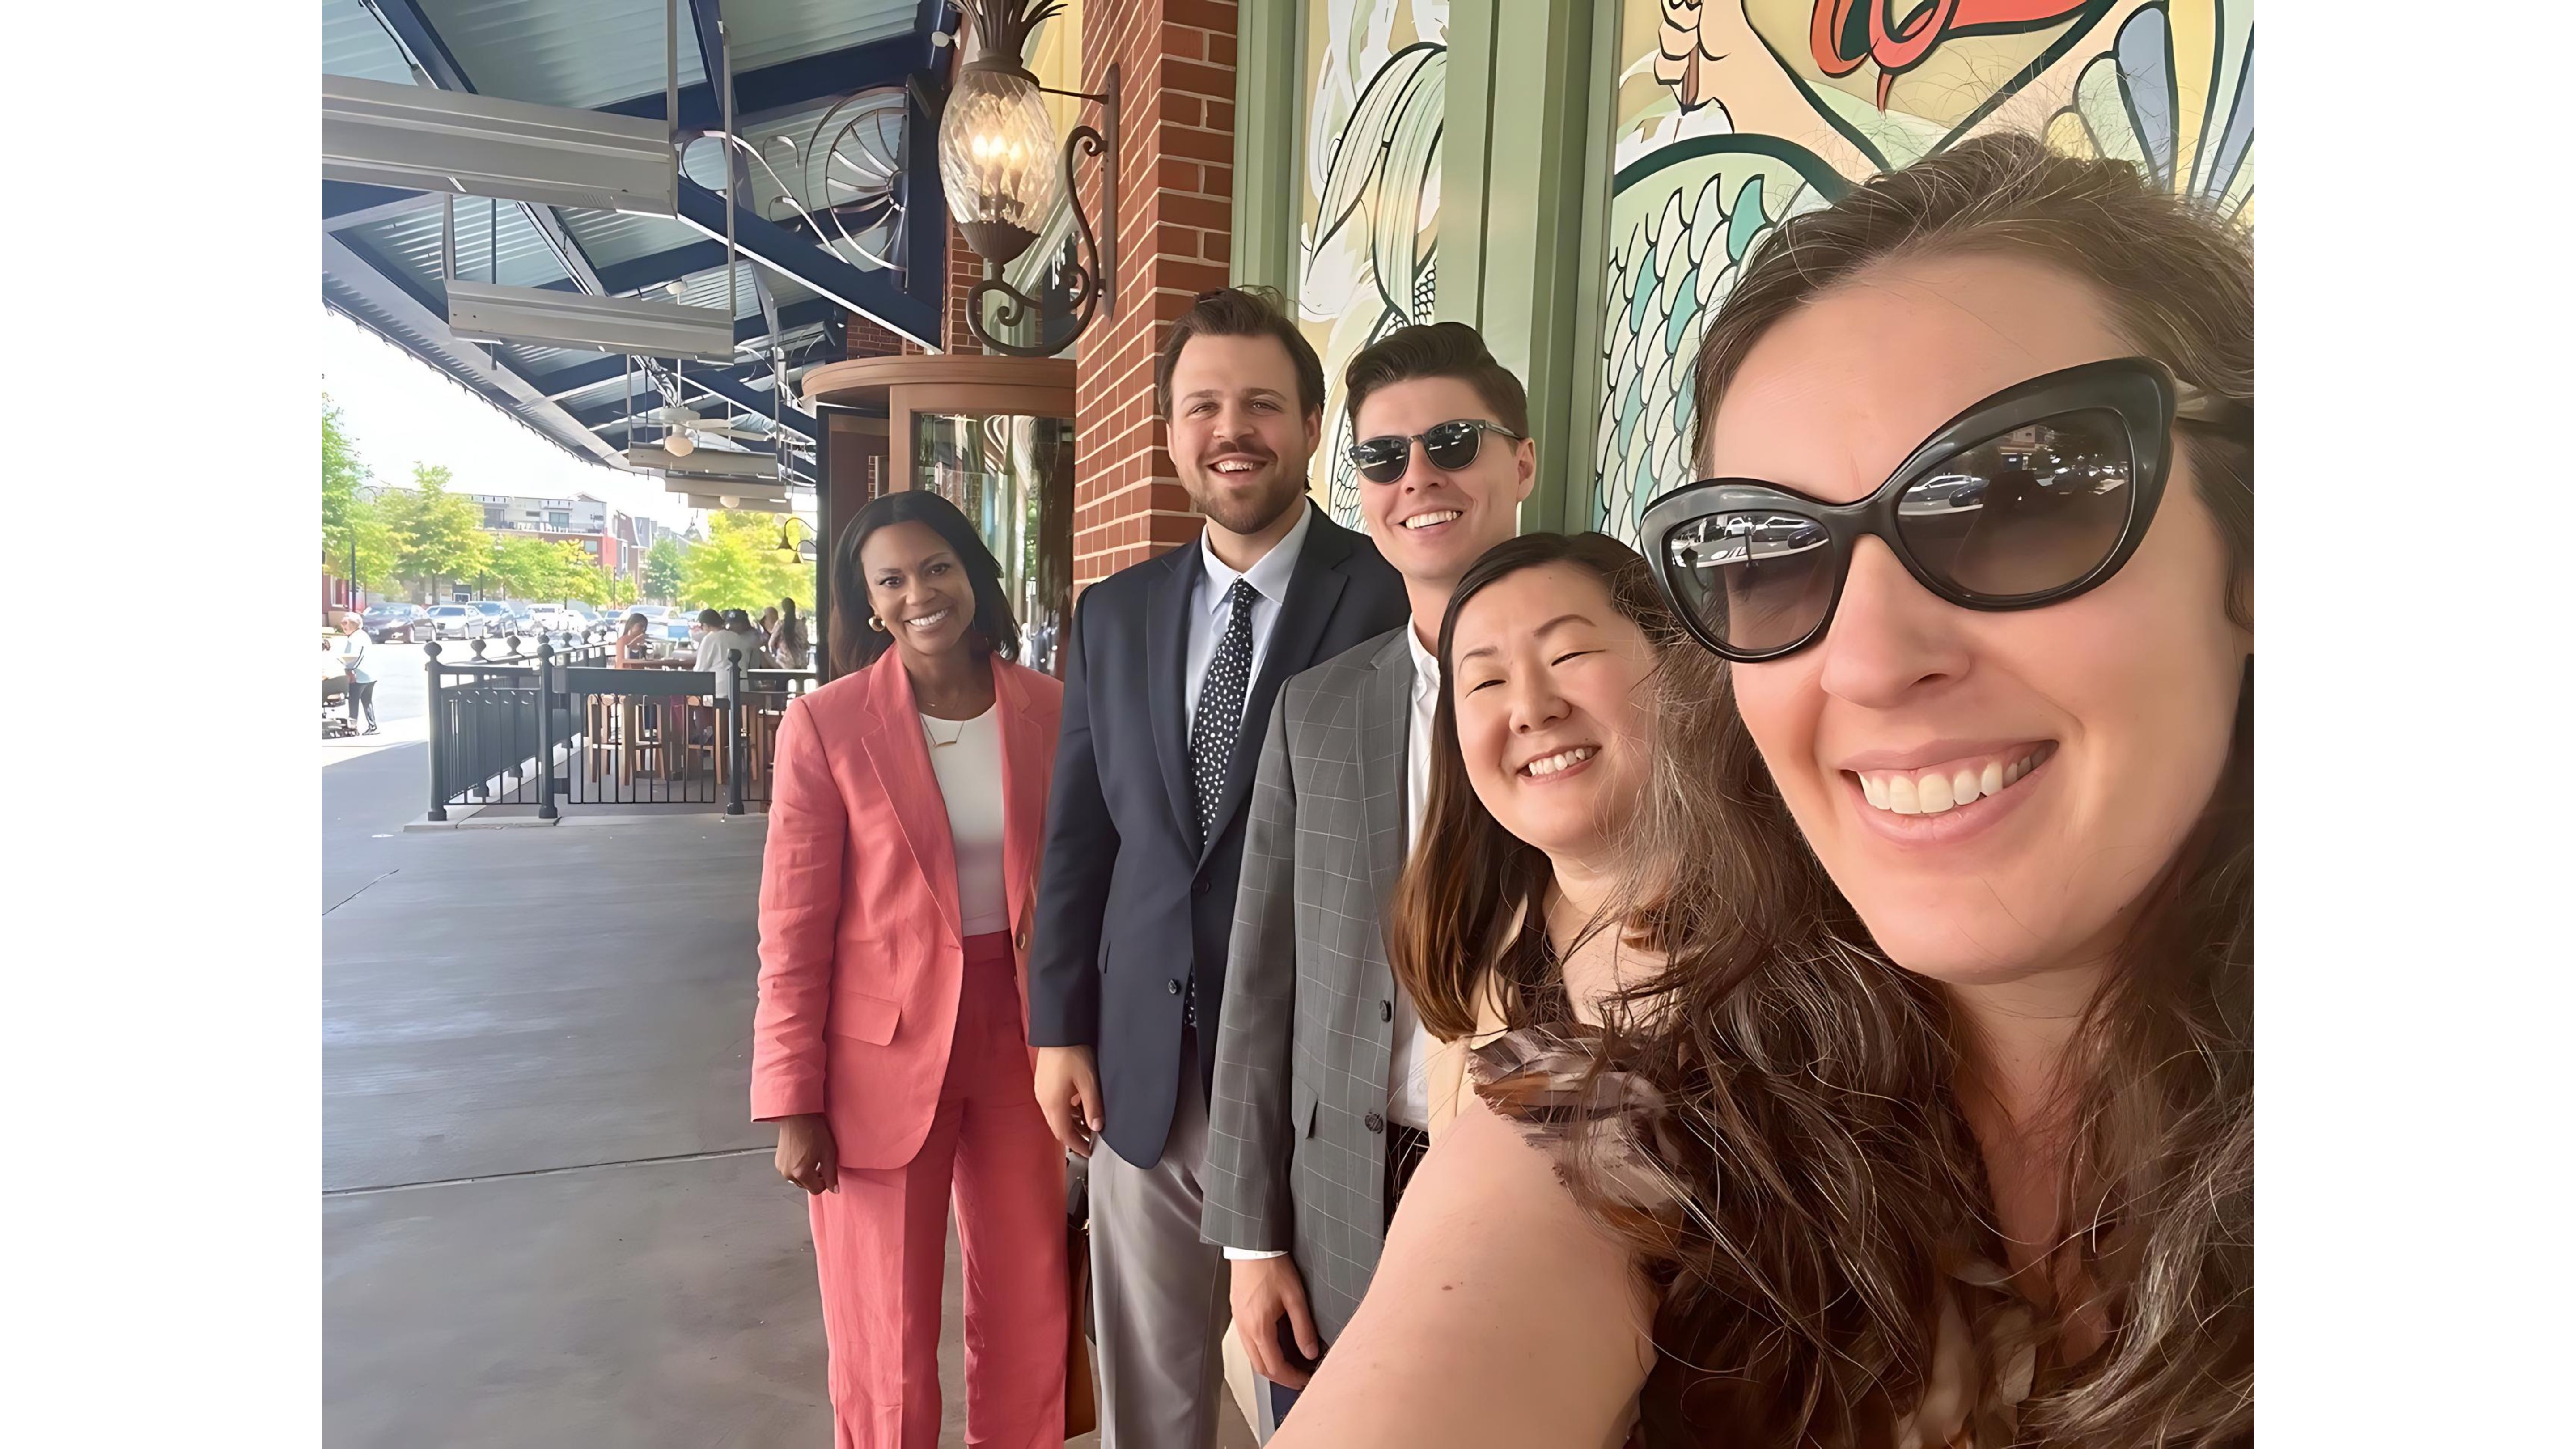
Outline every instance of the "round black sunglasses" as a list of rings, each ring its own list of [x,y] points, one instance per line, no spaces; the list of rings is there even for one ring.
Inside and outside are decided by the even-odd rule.
[[[2170,470],[2170,433],[2176,420],[2251,431],[2251,408],[2183,383],[2153,358],[2125,357],[2060,370],[2014,385],[1968,408],[1928,438],[1869,497],[1830,505],[1782,485],[1740,477],[1701,480],[1659,495],[1644,512],[1639,538],[1661,586],[1692,635],[1732,662],[1762,662],[1794,653],[1821,638],[1831,623],[1859,537],[1879,537],[1926,590],[1961,607],[1993,612],[2041,607],[2077,596],[2112,577],[2135,551],[2153,518]]]
[[[1367,480],[1381,484],[1397,482],[1409,465],[1412,444],[1419,439],[1429,462],[1446,471],[1458,471],[1472,464],[1480,451],[1483,434],[1490,432],[1515,442],[1523,440],[1523,435],[1482,419],[1458,419],[1440,423],[1416,435],[1381,435],[1350,444],[1347,454],[1357,470]]]

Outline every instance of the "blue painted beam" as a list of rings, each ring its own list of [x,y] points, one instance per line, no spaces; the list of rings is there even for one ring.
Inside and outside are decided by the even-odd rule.
[[[683,377],[687,384],[699,386],[746,412],[768,417],[772,411],[771,399],[742,381],[723,373],[702,374],[690,373]],[[791,404],[784,404],[776,410],[781,426],[810,440],[820,437],[820,427],[812,415]]]
[[[475,87],[415,0],[364,0],[368,7],[381,17],[406,52],[437,88],[462,93],[476,93]],[[592,264],[551,206],[522,205],[543,242],[578,288],[595,295],[605,291]]]
[[[623,356],[608,356],[565,365],[531,377],[551,397],[562,398],[620,377],[627,371]],[[790,304],[780,309],[780,335],[820,323],[826,328],[828,349],[834,361],[845,348],[845,334],[834,336],[842,313],[834,305],[817,299]],[[757,343],[770,335],[763,320],[747,317],[737,321],[736,340],[739,346]],[[746,379],[766,375],[767,363],[759,360],[728,369],[724,375]]]
[[[925,346],[935,349],[939,307],[908,292],[892,273],[881,269],[862,269],[745,208],[735,206],[733,227],[737,250],[759,264],[797,280],[802,286]],[[726,235],[726,201],[717,194],[684,178],[679,183],[679,218],[705,236],[720,239]]]
[[[926,88],[939,95],[945,78],[925,73],[922,86],[908,88],[902,164],[896,183],[902,206],[902,225],[894,258],[903,268],[905,294],[928,307],[936,318],[945,308],[947,224],[947,205],[937,155],[937,121],[924,110],[920,92]],[[937,347],[934,339],[915,338],[926,346]]]
[[[738,124],[870,90],[902,85],[907,74],[921,63],[919,42],[908,36],[872,42],[736,73],[735,94]],[[712,84],[703,82],[679,88],[680,129],[694,131],[714,130],[720,123],[720,100]],[[609,113],[653,119],[665,118],[665,94],[659,89],[598,108]]]
[[[457,340],[447,326],[444,295],[352,240],[326,231],[322,239],[326,299],[338,287],[422,337],[431,340],[468,370],[464,377],[484,397],[578,457],[605,463],[615,451],[575,421],[569,411],[547,397],[535,381],[509,364],[497,352]],[[456,366],[424,358],[434,367],[457,376]]]
[[[702,240],[599,268],[598,275],[607,292],[617,294],[639,292],[723,265],[725,250],[721,241]]]
[[[721,0],[687,0],[704,73],[716,90],[721,120],[725,97],[720,84],[726,71],[726,39]],[[749,208],[752,198],[747,162],[729,138],[722,147],[728,176],[727,193],[735,207]],[[753,267],[750,272],[759,314],[769,321],[772,333],[776,331],[777,304],[761,268]],[[742,121],[739,111],[739,77],[734,98],[738,108],[730,123],[738,135]]]
[[[380,16],[413,60],[439,89],[471,93],[476,90],[420,8],[416,0],[365,0],[366,6]]]
[[[322,182],[323,225],[326,230],[341,230],[403,214],[437,202],[437,194],[368,184],[326,180]]]
[[[720,373],[700,373],[688,372],[683,380],[692,391],[703,391],[753,416],[770,417],[769,399],[739,378]],[[563,408],[565,413],[583,426],[596,432],[622,427],[628,414],[627,400],[621,397],[587,405]],[[811,443],[819,434],[820,426],[811,415],[791,406],[780,409],[779,419],[786,432]],[[639,415],[663,404],[661,394],[640,383],[634,399],[634,411]],[[758,451],[768,451],[767,445],[738,440]],[[705,406],[697,406],[702,414],[718,411]]]

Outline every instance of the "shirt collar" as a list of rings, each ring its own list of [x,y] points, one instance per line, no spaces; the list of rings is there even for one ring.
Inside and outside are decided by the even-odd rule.
[[[1221,606],[1233,583],[1239,578],[1249,583],[1253,590],[1267,601],[1282,602],[1316,511],[1308,500],[1299,499],[1300,515],[1292,529],[1248,570],[1238,573],[1216,555],[1203,529],[1201,537],[1201,554],[1207,585],[1201,606],[1212,612]]]
[[[1414,669],[1413,697],[1418,701],[1435,692],[1439,683],[1439,665],[1437,660],[1423,644],[1409,616],[1404,626],[1404,634]]]

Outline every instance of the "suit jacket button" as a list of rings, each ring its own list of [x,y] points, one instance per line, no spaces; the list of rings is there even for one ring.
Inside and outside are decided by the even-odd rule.
[[[1385,1124],[1384,1119],[1380,1113],[1372,1112],[1366,1115],[1364,1119],[1364,1126],[1372,1133],[1379,1133],[1383,1131]]]
[[[1391,1022],[1392,1016],[1391,1002],[1382,1000],[1380,1004],[1380,1018],[1382,1022]]]
[[[1176,996],[1182,993],[1182,984],[1178,979],[1167,981],[1167,994]]]
[[[1212,883],[1208,878],[1202,876],[1194,881],[1192,891],[1194,895],[1203,896],[1209,893]]]

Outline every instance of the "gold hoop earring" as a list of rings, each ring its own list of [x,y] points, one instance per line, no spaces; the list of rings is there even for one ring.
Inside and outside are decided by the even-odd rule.
[[[889,633],[880,616],[871,615],[868,621],[870,628],[879,633]]]

